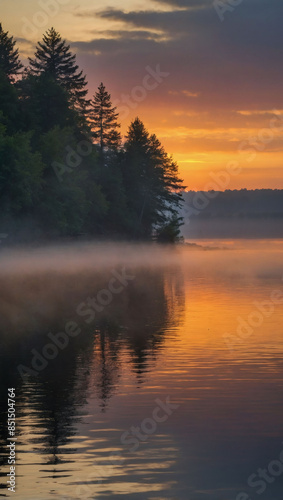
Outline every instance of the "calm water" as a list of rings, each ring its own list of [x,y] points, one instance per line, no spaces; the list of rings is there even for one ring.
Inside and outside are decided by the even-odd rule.
[[[80,498],[146,500],[235,500],[240,493],[238,500],[257,499],[260,488],[266,488],[260,497],[267,500],[282,500],[283,474],[279,461],[280,453],[283,461],[283,339],[282,330],[283,308],[283,241],[233,242],[209,241],[208,245],[219,248],[209,251],[187,248],[172,250],[120,249],[103,253],[105,260],[99,261],[100,247],[82,256],[61,253],[52,268],[53,257],[30,255],[22,262],[15,256],[6,256],[1,271],[0,307],[2,320],[1,335],[1,423],[3,467],[1,496],[24,500],[37,499],[71,500]],[[62,332],[69,321],[75,321],[82,331],[37,375],[22,380],[17,368],[20,364],[31,368],[32,348],[40,353],[49,341],[47,334]],[[6,409],[7,387],[16,387],[17,413],[17,493],[8,493],[6,486]],[[89,323],[77,311],[78,305],[106,289],[115,269],[121,271],[124,262],[128,262],[127,272],[131,279]],[[277,460],[268,481],[254,477],[254,486],[248,486],[248,478]],[[173,408],[163,407],[169,397]]]

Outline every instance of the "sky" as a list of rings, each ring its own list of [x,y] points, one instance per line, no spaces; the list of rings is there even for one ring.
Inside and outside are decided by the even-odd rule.
[[[35,45],[45,31],[52,26],[66,39],[77,56],[77,62],[86,74],[91,98],[102,80],[120,113],[122,132],[125,133],[132,119],[139,116],[149,131],[156,134],[167,151],[177,162],[187,189],[205,190],[209,188],[234,189],[283,188],[282,152],[283,148],[283,63],[282,56],[283,34],[282,26],[283,4],[280,0],[48,0],[0,0],[0,23],[17,39],[23,60],[33,54]]]

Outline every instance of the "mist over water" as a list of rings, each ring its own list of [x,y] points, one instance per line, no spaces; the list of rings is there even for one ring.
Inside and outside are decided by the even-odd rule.
[[[68,317],[81,301],[92,293],[97,293],[106,287],[114,272],[127,272],[136,278],[130,282],[131,286],[146,288],[153,286],[145,277],[150,272],[162,272],[165,268],[175,272],[185,271],[192,277],[204,277],[211,279],[229,280],[232,287],[235,280],[240,279],[253,280],[259,278],[267,278],[281,279],[283,274],[282,250],[283,242],[251,241],[221,242],[201,242],[198,246],[188,245],[172,246],[99,243],[87,244],[73,244],[36,248],[4,249],[0,255],[0,276],[1,280],[0,299],[0,311],[2,319],[2,327],[16,336],[28,328],[33,330],[55,321],[58,315]],[[117,296],[118,301],[122,298]]]
[[[252,499],[257,492],[246,483],[250,475],[279,456],[282,447],[283,345],[282,334],[283,304],[269,302],[275,290],[283,293],[283,241],[219,240],[203,240],[194,245],[168,246],[100,243],[94,244],[74,244],[36,248],[2,249],[0,256],[0,311],[1,315],[0,388],[2,402],[6,400],[7,387],[16,387],[18,410],[18,492],[15,499],[46,499],[75,500],[82,498],[145,500],[205,500],[235,500],[239,492],[247,492]],[[22,379],[18,369],[20,365],[31,368],[35,351],[43,356],[46,345],[51,343],[49,334],[65,333],[68,322],[75,322],[80,333],[69,342],[37,375]],[[166,401],[167,396],[178,406],[166,421],[159,423],[135,451],[129,442],[123,442],[122,435],[152,417],[157,400]],[[263,500],[281,500],[282,484],[280,476],[262,495]],[[0,409],[0,434],[5,436],[6,414],[3,404]],[[269,306],[269,315],[260,314],[254,303]],[[113,464],[108,457],[114,450],[121,458]],[[109,296],[109,284],[114,279],[117,292]],[[239,337],[239,325],[248,324],[245,335]],[[95,316],[89,312],[94,299],[95,303]],[[0,442],[5,460],[5,438]],[[261,315],[260,322],[256,325],[255,312]]]
[[[127,273],[135,278],[129,281],[122,294],[114,295],[113,300],[105,309],[111,317],[113,308],[122,301],[133,289],[149,294],[153,285],[149,276],[160,275],[166,271],[175,275],[185,272],[192,279],[202,279],[226,282],[227,287],[237,286],[237,280],[253,281],[257,279],[270,279],[281,280],[283,275],[282,249],[283,245],[281,240],[272,242],[246,240],[236,241],[203,241],[196,245],[188,245],[172,246],[99,243],[87,244],[72,244],[35,248],[5,249],[0,253],[0,311],[4,337],[15,337],[45,331],[49,328],[53,328],[58,320],[65,321],[70,317],[76,316],[76,310],[81,302],[95,295],[106,288],[114,273]]]
[[[229,267],[233,267],[236,259],[240,259],[244,274],[249,269],[251,274],[257,273],[259,269],[268,269],[272,266],[279,267],[282,263],[283,240],[196,240],[197,244],[192,242],[182,245],[167,245],[116,243],[73,243],[65,245],[52,245],[39,248],[16,248],[2,249],[0,255],[0,275],[20,276],[53,273],[60,275],[72,275],[84,272],[100,271],[118,266],[162,268],[161,267],[179,264],[185,265],[189,269],[195,269],[195,266],[206,266],[214,273],[211,263],[216,263],[218,271],[221,267],[223,272],[229,272]],[[256,256],[252,251],[260,249]],[[211,252],[217,250],[217,254]],[[236,254],[240,250],[242,254]],[[232,250],[228,254],[227,250]]]

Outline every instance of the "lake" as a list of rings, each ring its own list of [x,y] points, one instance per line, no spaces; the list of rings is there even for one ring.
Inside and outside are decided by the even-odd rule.
[[[283,470],[283,320],[283,240],[202,240],[199,246],[184,245],[173,248],[140,245],[76,245],[57,248],[2,251],[0,267],[1,355],[1,479],[2,483],[1,496],[24,500],[37,499],[73,500],[82,498],[104,500],[252,500],[260,497],[265,500],[282,500]],[[7,491],[7,391],[11,386],[16,391],[16,494]]]

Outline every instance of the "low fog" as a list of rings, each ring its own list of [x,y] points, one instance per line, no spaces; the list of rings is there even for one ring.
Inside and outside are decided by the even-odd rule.
[[[131,277],[120,293],[114,296],[113,302],[107,308],[107,315],[121,316],[123,312],[135,308],[135,315],[146,300],[154,305],[156,290],[161,288],[173,291],[173,287],[178,287],[183,280],[203,280],[204,286],[207,281],[217,283],[223,281],[227,289],[242,281],[259,280],[278,280],[281,284],[283,271],[282,252],[283,246],[281,242],[239,241],[235,244],[231,242],[199,245],[189,244],[169,246],[114,243],[72,244],[42,248],[32,248],[2,249],[0,253],[0,277],[1,281],[0,298],[1,330],[6,337],[10,332],[14,336],[57,328],[58,321],[65,322],[75,316],[77,305],[107,288],[109,281],[119,273]]]
[[[83,243],[52,246],[37,248],[28,248],[2,249],[0,253],[0,278],[9,277],[32,276],[34,277],[51,273],[59,277],[77,275],[78,280],[82,274],[112,269],[120,266],[150,268],[161,268],[179,264],[193,273],[209,272],[229,276],[237,271],[241,275],[259,277],[265,274],[278,275],[283,271],[283,241],[255,240],[224,241],[210,242],[186,243],[182,245],[167,245],[116,243]]]

